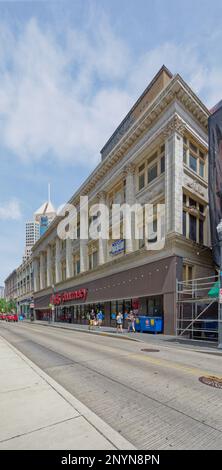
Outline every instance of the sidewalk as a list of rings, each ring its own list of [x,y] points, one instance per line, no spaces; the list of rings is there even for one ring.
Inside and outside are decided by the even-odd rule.
[[[71,324],[63,322],[53,322],[55,323],[45,321],[35,320],[34,324],[53,327],[54,328],[59,328],[72,330],[97,335],[119,338],[126,340],[143,342],[156,345],[157,347],[159,343],[159,345],[180,346],[184,348],[189,348],[212,352],[213,353],[222,355],[222,350],[217,350],[217,343],[208,341],[200,340],[195,340],[183,338],[179,338],[175,336],[171,335],[158,334],[133,332],[128,333],[126,329],[121,333],[116,333],[116,328],[110,327],[100,327],[102,328],[95,327],[89,331],[88,325],[75,324]],[[26,322],[31,323],[28,319],[23,321]]]
[[[135,447],[80,402],[21,353],[0,337],[0,450],[13,449],[26,450],[59,449],[76,450],[86,449],[90,450],[99,449],[119,449],[123,450],[132,449]]]

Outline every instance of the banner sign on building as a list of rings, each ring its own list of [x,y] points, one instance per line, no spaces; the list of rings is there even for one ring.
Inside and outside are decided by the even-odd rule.
[[[216,110],[209,118],[208,122],[209,140],[209,165],[208,180],[209,202],[211,233],[211,241],[214,261],[216,265],[220,266],[220,250],[217,230],[217,226],[222,218],[222,104]]]
[[[50,304],[54,305],[58,305],[74,300],[78,300],[85,301],[87,297],[88,290],[84,288],[79,289],[74,291],[71,291],[53,294],[50,299]]]
[[[123,251],[124,251],[124,246],[125,248],[124,241],[125,240],[121,239],[119,240],[118,240],[112,243],[112,245],[111,254],[114,255],[119,253]]]

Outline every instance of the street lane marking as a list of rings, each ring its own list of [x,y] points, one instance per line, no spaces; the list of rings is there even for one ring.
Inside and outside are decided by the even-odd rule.
[[[145,355],[138,353],[132,353],[129,351],[123,351],[121,351],[125,354],[121,354],[121,358],[131,357],[139,361],[145,361],[150,363],[150,364],[178,370],[185,373],[189,373],[196,376],[205,375],[212,375],[212,369],[210,372],[207,370],[202,370],[192,366],[191,367],[178,363],[172,362],[174,361],[158,358],[154,358],[149,355]],[[119,354],[117,349],[112,347],[105,344],[96,345],[101,349],[104,348],[107,352],[109,351],[114,353],[118,356]],[[42,329],[39,330],[35,324],[35,329],[31,332],[42,332]],[[28,325],[22,325],[25,330],[30,330]],[[161,348],[174,350],[174,348],[170,348],[161,345]],[[61,333],[57,332],[62,336],[62,332],[64,335],[65,333],[64,329]],[[81,361],[82,362],[87,363],[87,361]],[[53,332],[58,331],[53,329]],[[215,371],[216,375],[219,373]],[[47,347],[43,344],[42,346]],[[63,353],[58,353],[61,354]]]
[[[130,357],[141,361],[145,361],[150,363],[154,365],[161,366],[173,369],[175,369],[198,376],[204,374],[211,374],[212,376],[212,371],[210,372],[193,367],[189,367],[178,363],[170,362],[164,359],[153,358],[149,356],[144,356],[137,354],[129,354]]]

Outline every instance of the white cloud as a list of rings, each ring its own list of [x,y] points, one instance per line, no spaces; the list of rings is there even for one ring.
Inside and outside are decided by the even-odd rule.
[[[19,201],[15,198],[3,203],[0,202],[0,220],[19,220],[22,216],[22,214]]]
[[[116,39],[109,28],[99,27],[91,39],[85,34],[68,30],[63,47],[49,31],[42,31],[35,20],[31,20],[24,31],[18,36],[16,44],[4,27],[1,34],[5,37],[9,35],[11,45],[8,49],[7,59],[3,50],[2,57],[4,66],[0,80],[0,113],[4,119],[0,131],[4,145],[24,160],[41,158],[51,152],[60,160],[68,160],[78,163],[86,163],[90,154],[92,165],[99,156],[99,150],[113,129],[114,123],[119,121],[127,111],[130,101],[130,96],[112,83],[121,79],[127,67],[127,50],[120,40]],[[100,79],[100,86],[96,89],[96,82]]]
[[[81,31],[67,28],[61,40],[56,36],[56,32],[46,27],[41,28],[35,19],[29,20],[19,33],[14,33],[6,26],[0,23],[0,137],[3,145],[24,161],[41,160],[51,153],[57,160],[93,166],[99,158],[99,151],[129,109],[135,99],[143,90],[163,63],[174,72],[179,72],[202,98],[211,106],[221,98],[221,67],[217,64],[210,64],[211,49],[208,53],[208,57],[204,62],[196,45],[166,42],[134,58],[125,42],[116,35],[106,20],[97,18],[95,24]]]

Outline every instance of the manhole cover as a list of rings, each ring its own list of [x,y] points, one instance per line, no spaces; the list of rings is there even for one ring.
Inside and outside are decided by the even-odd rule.
[[[146,349],[141,349],[141,351],[146,352],[159,352],[159,350],[158,349],[144,348]]]
[[[213,387],[222,389],[222,378],[221,378],[214,376],[203,376],[199,378],[199,381],[202,383]]]

